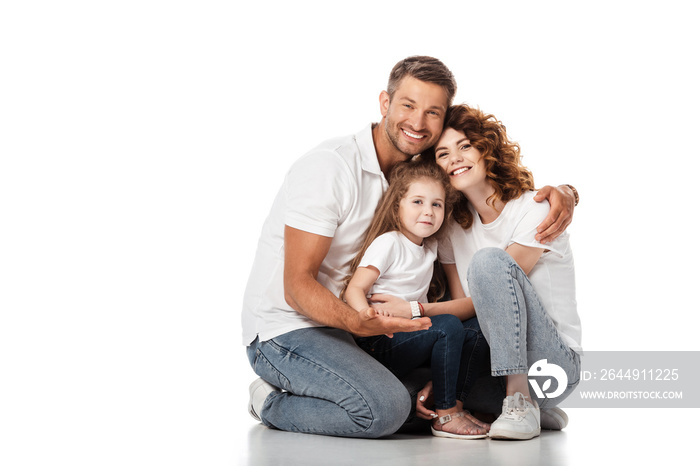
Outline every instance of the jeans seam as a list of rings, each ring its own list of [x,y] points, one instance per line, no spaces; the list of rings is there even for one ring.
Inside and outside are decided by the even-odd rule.
[[[277,382],[282,382],[282,386],[278,388],[288,389],[287,388],[290,384],[289,379],[276,367],[272,364],[269,360],[262,352],[259,348],[256,351],[256,357],[255,364],[257,367],[259,359],[263,363],[270,367],[273,372],[277,374],[280,380]]]
[[[447,369],[447,361],[448,357],[447,356],[449,352],[449,340],[445,331],[439,331],[440,337],[444,339],[445,341],[446,350],[442,354],[442,367]],[[445,392],[449,391],[448,390],[448,381],[449,383],[448,377],[446,371],[443,371],[442,377],[443,381],[443,385],[445,388]],[[439,406],[438,407],[436,403],[436,409],[447,409],[453,406]],[[449,400],[445,400],[444,403],[447,404]]]
[[[518,265],[514,263],[509,263],[507,270],[508,280],[512,301],[512,308],[514,313],[516,330],[515,331],[515,347],[517,355],[518,367],[514,368],[503,369],[496,371],[492,371],[492,375],[510,375],[524,372],[523,371],[522,367],[523,365],[521,347],[522,346],[521,339],[522,331],[523,327],[522,322],[522,315],[523,311],[517,298],[514,281],[517,281],[517,276],[518,270],[521,270]],[[526,373],[527,368],[523,369]]]

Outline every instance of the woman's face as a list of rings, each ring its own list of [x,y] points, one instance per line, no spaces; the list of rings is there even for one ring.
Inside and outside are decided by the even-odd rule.
[[[436,145],[435,154],[437,164],[448,174],[453,188],[463,192],[486,185],[486,168],[482,155],[479,150],[473,147],[463,132],[447,127],[440,137]]]

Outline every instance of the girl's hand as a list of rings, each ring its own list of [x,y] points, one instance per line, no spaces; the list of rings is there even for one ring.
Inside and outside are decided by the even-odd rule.
[[[417,394],[416,409],[416,415],[420,418],[428,420],[431,420],[437,417],[437,413],[427,408],[427,406],[433,406],[433,384],[430,380],[423,389]]]
[[[370,305],[381,315],[395,317],[401,317],[411,319],[412,316],[409,302],[395,296],[383,294],[375,294],[370,296]]]

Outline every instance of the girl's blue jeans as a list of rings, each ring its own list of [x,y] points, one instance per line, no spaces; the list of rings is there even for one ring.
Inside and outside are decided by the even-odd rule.
[[[400,379],[419,367],[430,364],[432,375],[435,409],[447,409],[455,406],[458,395],[461,396],[468,376],[477,377],[469,370],[468,363],[476,358],[472,354],[479,346],[480,340],[485,349],[487,344],[479,331],[477,319],[471,319],[463,323],[455,316],[446,314],[431,317],[432,325],[430,329],[417,332],[394,334],[393,339],[383,335],[356,339],[358,345],[374,358],[388,368]],[[468,367],[459,367],[463,358],[466,362]]]

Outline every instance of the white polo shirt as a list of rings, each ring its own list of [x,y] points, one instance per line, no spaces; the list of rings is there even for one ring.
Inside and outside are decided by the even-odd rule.
[[[357,134],[326,141],[296,161],[288,172],[262,229],[253,266],[244,295],[242,318],[243,344],[248,346],[258,336],[262,342],[290,331],[319,325],[292,309],[285,301],[283,280],[284,264],[284,225],[333,239],[329,251],[319,270],[317,280],[337,296],[341,290],[351,262],[360,249],[364,235],[370,224],[377,206],[388,184],[380,168],[372,139],[371,124]]]

